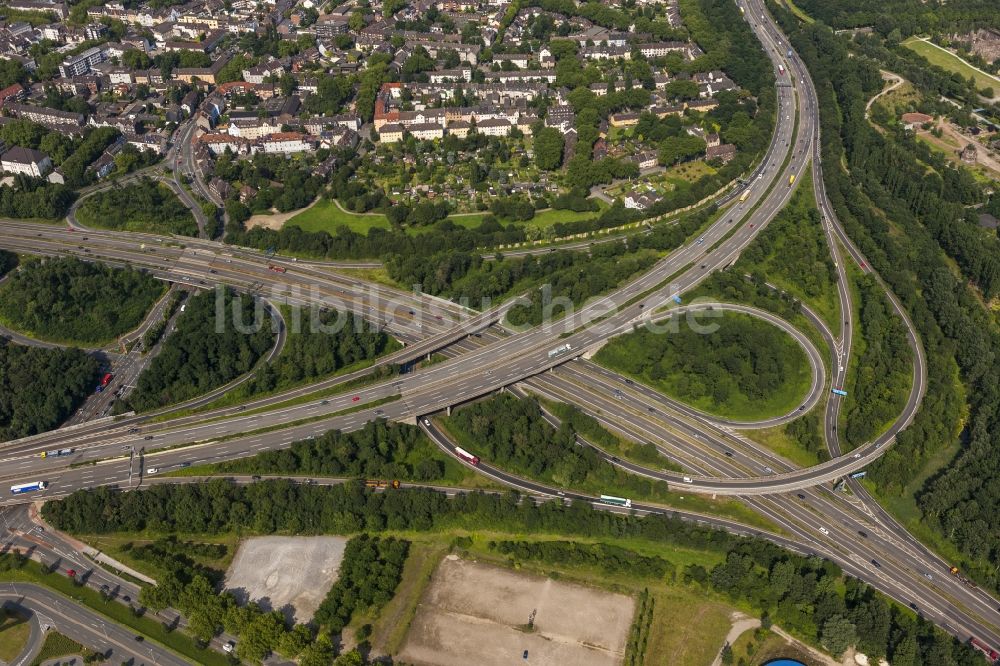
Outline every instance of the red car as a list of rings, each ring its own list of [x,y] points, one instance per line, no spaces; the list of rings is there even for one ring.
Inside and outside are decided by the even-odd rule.
[[[352,402],[356,402],[360,400],[360,397],[358,396],[353,396],[352,398]]]
[[[73,569],[69,569],[66,573],[68,577],[73,578],[76,576],[76,571]]]

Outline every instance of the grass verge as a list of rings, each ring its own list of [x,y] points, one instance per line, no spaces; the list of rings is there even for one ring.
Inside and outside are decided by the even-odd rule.
[[[12,663],[20,655],[27,643],[31,630],[31,624],[27,617],[15,611],[0,608],[0,662]]]
[[[191,637],[178,631],[167,631],[161,622],[145,615],[138,616],[127,606],[112,600],[105,600],[98,592],[87,587],[79,586],[65,576],[57,572],[49,573],[39,564],[29,560],[22,567],[0,572],[0,581],[33,583],[47,587],[112,620],[152,639],[174,652],[205,666],[226,666],[229,662],[224,656],[213,651],[199,648]]]

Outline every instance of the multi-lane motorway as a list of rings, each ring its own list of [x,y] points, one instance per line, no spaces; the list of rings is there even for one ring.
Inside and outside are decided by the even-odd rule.
[[[710,227],[625,286],[546,325],[521,332],[502,328],[512,302],[474,314],[447,302],[341,277],[316,264],[264,258],[258,253],[197,239],[170,239],[147,234],[82,231],[18,222],[5,223],[4,247],[39,254],[66,255],[142,267],[158,277],[200,288],[222,283],[281,302],[348,309],[381,325],[409,345],[380,363],[402,364],[445,349],[446,361],[344,394],[321,396],[349,378],[339,378],[246,405],[156,422],[140,416],[45,434],[4,445],[3,476],[17,481],[45,478],[51,484],[42,497],[57,497],[82,487],[106,484],[137,487],[149,475],[186,465],[232,458],[278,447],[332,428],[352,430],[377,417],[410,421],[504,387],[518,386],[578,404],[627,436],[651,442],[685,469],[684,474],[652,470],[620,461],[614,463],[691,492],[738,495],[792,536],[782,540],[838,561],[850,573],[871,582],[961,636],[975,635],[1000,645],[996,601],[948,576],[946,566],[886,515],[857,485],[853,499],[824,490],[822,484],[863,468],[880,455],[918,410],[927,378],[922,348],[906,313],[887,289],[889,299],[904,321],[914,357],[914,383],[904,411],[884,435],[842,457],[837,436],[841,400],[827,401],[824,431],[834,459],[800,470],[735,433],[737,427],[781,424],[797,412],[763,424],[720,423],[575,358],[638,323],[663,317],[675,298],[697,286],[710,272],[728,267],[792,196],[790,177],[819,162],[816,95],[807,72],[797,58],[786,58],[787,42],[757,2],[743,2],[747,17],[776,66],[781,62],[788,74],[779,75],[777,125],[768,151],[749,182],[744,202],[727,197],[728,205]],[[817,171],[814,186],[829,243],[841,277],[839,287],[843,320],[837,335],[821,330],[831,344],[831,386],[843,387],[851,350],[852,309],[841,247],[861,268],[867,265],[836,220]],[[801,411],[811,409],[827,386],[822,360],[802,333],[815,381]],[[39,451],[72,446],[74,454],[61,462],[38,458]],[[505,481],[530,490],[523,479]],[[552,496],[554,489],[532,488]]]

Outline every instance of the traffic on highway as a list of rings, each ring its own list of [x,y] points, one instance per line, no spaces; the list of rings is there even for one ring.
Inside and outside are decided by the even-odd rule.
[[[347,310],[383,327],[405,345],[369,368],[235,406],[200,409],[232,387],[150,414],[94,419],[0,445],[0,479],[9,488],[0,501],[12,513],[32,500],[61,498],[79,489],[106,485],[128,490],[185,480],[162,473],[277,449],[333,429],[351,432],[378,418],[418,424],[441,449],[478,472],[535,497],[589,502],[605,510],[666,514],[677,510],[612,495],[586,495],[551,487],[504,472],[454,442],[434,424],[433,415],[502,389],[575,404],[610,430],[635,441],[648,442],[684,472],[653,469],[597,451],[611,463],[631,473],[666,482],[676,491],[738,497],[781,529],[777,534],[712,516],[681,512],[687,519],[740,534],[760,536],[799,553],[823,556],[959,637],[1000,647],[1000,602],[970,585],[881,508],[854,476],[883,455],[920,408],[927,385],[927,362],[916,330],[898,299],[879,281],[896,315],[903,321],[913,357],[913,379],[905,407],[884,433],[851,451],[844,451],[838,434],[855,323],[845,259],[863,268],[869,265],[840,224],[824,190],[819,157],[818,99],[808,72],[759,1],[741,0],[745,15],[772,60],[778,77],[776,127],[766,154],[744,186],[723,196],[714,222],[641,275],[613,291],[540,326],[520,331],[505,318],[517,299],[475,310],[444,300],[338,274],[335,267],[262,253],[202,239],[179,240],[155,235],[64,228],[22,221],[6,221],[0,248],[43,255],[72,257],[140,268],[160,279],[195,290],[225,285],[279,304]],[[790,334],[808,358],[812,379],[807,396],[791,413],[758,422],[717,419],[587,361],[585,354],[638,325],[653,325],[667,317],[710,317],[728,310],[761,319]],[[823,350],[797,327],[765,310],[724,303],[684,303],[683,299],[715,271],[728,269],[789,201],[808,166],[835,267],[842,322],[834,332],[806,308],[805,315],[829,349]],[[823,432],[831,459],[810,467],[800,468],[742,435],[740,431],[781,425],[822,404]],[[381,381],[368,377],[380,365],[409,370]],[[411,366],[436,352],[445,359],[414,371]],[[108,638],[124,655],[131,647],[123,637]],[[192,169],[189,149],[173,163]],[[843,480],[851,494],[833,490]],[[110,372],[101,389],[116,380]]]

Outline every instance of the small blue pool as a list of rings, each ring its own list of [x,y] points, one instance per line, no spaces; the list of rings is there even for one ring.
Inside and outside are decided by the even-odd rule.
[[[801,662],[796,660],[788,659],[779,659],[772,661],[768,662],[765,666],[806,666]]]

